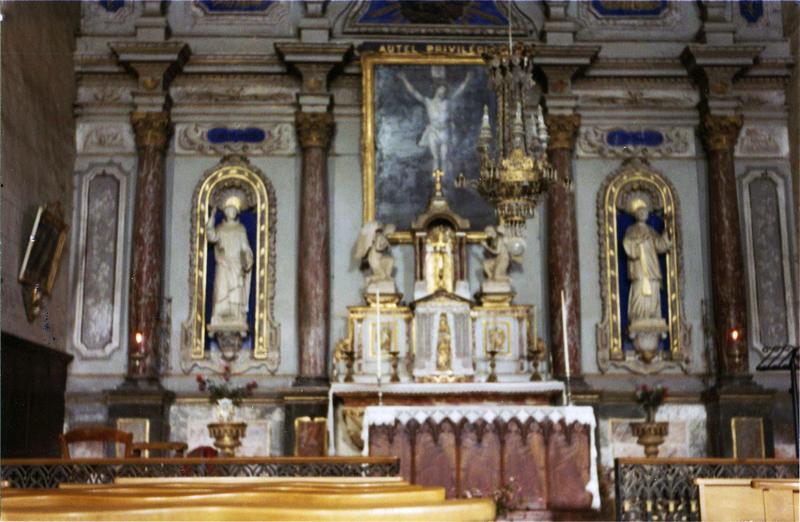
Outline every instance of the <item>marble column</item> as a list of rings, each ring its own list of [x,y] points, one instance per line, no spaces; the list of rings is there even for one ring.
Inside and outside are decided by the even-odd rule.
[[[328,112],[307,112],[297,111],[295,119],[298,137],[302,150],[301,196],[298,265],[298,320],[299,370],[296,383],[300,385],[309,384],[326,384],[327,378],[330,315],[329,311],[330,301],[329,219],[327,166],[329,146],[334,128],[333,115]]]
[[[708,162],[708,189],[714,319],[718,366],[721,376],[735,376],[748,374],[746,306],[746,300],[744,284],[744,273],[734,161],[734,148],[742,122],[741,116],[734,116],[705,114],[702,121],[702,134]]]
[[[561,292],[564,291],[567,310],[567,345],[571,378],[581,378],[580,336],[580,294],[576,214],[574,194],[565,185],[553,184],[548,195],[547,234],[547,258],[549,293],[549,307],[551,350],[554,376],[560,379],[566,377],[561,306]],[[550,161],[562,180],[572,180],[572,160],[576,135],[580,125],[580,116],[576,114],[548,115],[546,122],[550,138],[548,145]]]
[[[162,294],[163,239],[164,217],[164,158],[169,132],[169,112],[140,112],[136,111],[131,116],[138,153],[138,164],[135,195],[129,310],[129,345],[127,378],[157,380],[159,372],[160,317]]]

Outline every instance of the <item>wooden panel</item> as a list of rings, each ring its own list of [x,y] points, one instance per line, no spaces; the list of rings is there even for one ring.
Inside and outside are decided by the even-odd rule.
[[[695,483],[699,486],[700,512],[701,520],[739,520],[764,521],[764,513],[763,496],[761,491],[750,487],[751,479],[697,479]]]
[[[589,480],[590,447],[588,431],[583,426],[575,424],[568,426],[562,422],[552,423],[551,432],[548,437],[547,450],[548,474],[550,488],[548,497],[548,508],[553,509],[578,510],[591,508],[592,495],[586,491],[585,486]]]
[[[429,421],[422,424],[416,437],[415,456],[415,472],[412,483],[428,486],[444,486],[448,498],[456,498],[457,485],[456,468],[456,439],[453,424],[446,420],[439,426]]]
[[[479,422],[474,424],[466,423],[461,430],[460,487],[461,496],[466,492],[480,492],[477,496],[485,496],[502,487],[500,481],[502,472],[500,439],[496,427],[493,423]]]
[[[456,425],[447,418],[438,423],[430,419],[419,425],[410,420],[406,426],[398,421],[392,426],[376,425],[370,426],[369,447],[370,455],[395,455],[412,462],[413,469],[404,468],[403,475],[415,484],[444,487],[450,499],[468,493],[489,496],[509,482],[512,476],[519,487],[517,505],[530,510],[567,510],[574,513],[591,509],[592,494],[585,490],[590,479],[591,465],[590,427],[576,423],[567,425],[563,422],[539,421],[530,418],[524,423],[514,420],[507,422],[497,419],[490,423],[480,419],[473,422],[463,419]]]
[[[547,478],[546,451],[543,434],[540,426],[529,421],[525,427],[515,420],[509,423],[506,432],[503,457],[504,467],[504,478],[503,483],[507,483],[512,476],[520,488],[520,504],[529,510],[545,509],[547,494]]]
[[[2,401],[2,409],[0,413],[2,448],[0,452],[4,458],[27,457],[59,457],[60,453],[57,437],[63,431],[64,413],[64,396],[67,374],[67,366],[73,357],[62,352],[38,345],[3,332],[0,367],[2,371],[0,378]]]

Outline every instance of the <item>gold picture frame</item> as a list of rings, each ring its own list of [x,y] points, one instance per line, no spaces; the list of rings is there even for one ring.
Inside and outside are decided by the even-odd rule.
[[[433,79],[433,69],[444,71],[447,67],[465,66],[475,66],[476,75],[470,81],[470,90],[464,91],[470,96],[477,92],[476,86],[486,85],[486,91],[481,91],[482,95],[491,96],[488,81],[484,84],[478,82],[481,76],[485,74],[484,61],[481,54],[490,48],[484,45],[428,45],[381,46],[375,51],[364,52],[361,57],[362,73],[362,214],[364,224],[377,219],[377,198],[377,138],[376,107],[377,68],[384,66],[431,66],[431,86],[446,85],[445,80]],[[474,210],[480,196],[467,188],[460,189],[456,192],[446,187],[445,192],[452,209],[462,215],[464,211],[461,206]],[[480,211],[487,223],[473,222],[467,240],[473,243],[482,241],[486,238],[483,230],[486,224],[494,224],[494,213],[486,214],[492,208],[481,199],[478,205],[486,205]],[[391,222],[397,226],[397,231],[389,236],[391,243],[412,243],[412,234],[408,228],[414,218],[406,211],[403,220],[409,223],[386,218],[386,222]],[[417,172],[410,174],[419,180],[412,190],[405,191],[405,196],[424,198],[428,190],[415,190],[423,183],[427,183],[431,176],[431,172]],[[482,112],[481,108],[474,111],[475,138],[477,138]],[[415,214],[423,213],[428,205],[426,201],[414,201]],[[445,176],[454,179],[459,173],[445,171]],[[471,205],[462,205],[460,201],[468,199]],[[493,102],[487,102],[480,105],[492,105],[493,111]],[[473,106],[477,102],[469,101]],[[428,131],[421,131],[420,136]],[[461,79],[466,86],[466,80]],[[441,72],[442,77],[447,73]]]
[[[734,458],[766,458],[763,418],[759,417],[736,416],[731,418],[732,452]]]
[[[68,227],[64,220],[60,203],[57,202],[38,207],[21,266],[18,279],[25,287],[24,297],[26,312],[29,321],[33,321],[40,313],[42,297],[50,296],[57,276],[66,238]]]

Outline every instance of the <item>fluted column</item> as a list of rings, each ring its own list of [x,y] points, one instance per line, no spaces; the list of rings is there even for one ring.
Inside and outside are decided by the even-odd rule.
[[[548,200],[547,241],[547,263],[548,269],[551,351],[554,375],[562,379],[566,376],[565,368],[561,303],[561,292],[564,291],[567,310],[567,344],[571,377],[579,378],[581,374],[580,341],[580,295],[576,214],[574,194],[564,185],[554,183],[549,191]],[[580,117],[576,114],[549,115],[546,120],[550,138],[548,145],[549,157],[561,180],[572,180],[572,159],[576,135],[580,125]]]
[[[131,117],[138,154],[138,164],[135,193],[132,256],[129,308],[129,343],[127,376],[131,379],[157,379],[159,370],[159,324],[162,295],[163,238],[164,218],[164,158],[169,132],[169,112],[134,112]]]
[[[328,149],[334,128],[332,113],[326,112],[307,112],[297,111],[295,120],[297,132],[302,152],[302,164],[298,269],[298,325],[299,363],[298,384],[324,383],[327,379],[327,369],[330,315],[329,311],[330,295],[329,218],[327,169]]]
[[[746,300],[744,285],[744,273],[734,161],[734,147],[743,122],[741,116],[704,114],[702,122],[702,134],[708,162],[708,189],[711,253],[712,282],[715,334],[719,371],[724,377],[748,374],[747,345]]]

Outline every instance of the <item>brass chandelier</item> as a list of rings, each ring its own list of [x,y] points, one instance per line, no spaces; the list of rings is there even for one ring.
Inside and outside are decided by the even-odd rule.
[[[527,220],[533,216],[536,206],[551,184],[559,180],[556,170],[551,165],[547,157],[548,135],[541,104],[529,99],[536,85],[533,76],[533,47],[518,43],[514,44],[512,36],[512,8],[508,1],[508,44],[496,47],[482,55],[488,69],[490,87],[494,92],[497,105],[496,131],[493,136],[488,109],[485,105],[477,148],[479,155],[479,178],[470,184],[475,186],[478,193],[494,207],[500,224],[506,229],[505,233],[514,255],[521,255],[525,248],[524,235]],[[461,175],[459,181],[462,187],[467,184]],[[567,188],[571,188],[569,181],[563,181]]]
[[[489,83],[496,95],[497,107],[496,133],[493,137],[487,106],[484,110],[478,145],[480,164],[480,174],[475,186],[479,194],[494,206],[501,225],[505,227],[508,236],[523,239],[527,219],[533,217],[535,208],[551,183],[558,179],[556,171],[549,162],[547,156],[548,135],[543,116],[541,104],[531,105],[529,98],[536,84],[533,78],[532,48],[518,43],[514,46],[509,39],[509,45],[496,48],[483,56],[489,69]]]

